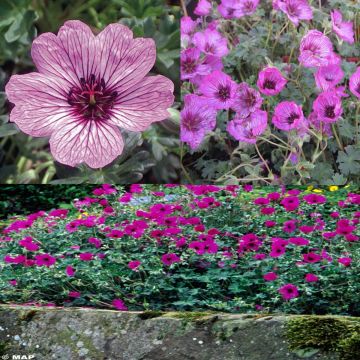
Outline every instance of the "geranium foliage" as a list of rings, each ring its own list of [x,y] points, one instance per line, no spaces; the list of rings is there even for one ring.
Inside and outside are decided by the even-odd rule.
[[[231,312],[250,312],[323,313],[360,315],[358,299],[359,287],[359,213],[360,196],[355,192],[359,189],[331,187],[325,189],[303,188],[298,189],[272,188],[254,189],[250,187],[201,185],[132,186],[127,189],[106,184],[96,189],[86,198],[75,200],[71,208],[42,211],[8,220],[0,238],[0,302],[5,303],[69,306],[90,306],[137,310],[149,309],[162,310],[211,310]]]

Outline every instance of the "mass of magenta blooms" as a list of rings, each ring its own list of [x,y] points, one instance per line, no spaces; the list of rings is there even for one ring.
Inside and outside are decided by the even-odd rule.
[[[9,218],[0,238],[0,302],[7,303],[46,306],[85,306],[128,310],[154,309],[159,310],[211,310],[231,312],[270,312],[360,314],[358,300],[354,294],[359,293],[359,243],[360,195],[355,193],[357,189],[332,187],[324,189],[253,188],[249,186],[179,185],[132,185],[127,189],[104,184],[84,199],[75,199],[71,207],[38,212]]]
[[[360,171],[359,125],[360,109],[360,49],[356,24],[358,5],[336,0],[330,2],[302,0],[245,1],[235,0],[208,1],[202,0],[181,19],[181,75],[184,104],[181,116],[181,139],[186,146],[188,153],[184,158],[184,166],[189,169],[189,177],[211,178],[223,183],[237,183],[245,181],[254,181],[276,184],[280,177],[284,183],[306,183],[305,178],[321,184],[343,184],[352,179],[359,179]],[[347,167],[349,160],[353,166]]]

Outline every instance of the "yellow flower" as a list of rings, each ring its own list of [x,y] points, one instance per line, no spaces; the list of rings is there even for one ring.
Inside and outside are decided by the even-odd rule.
[[[78,216],[78,219],[81,219],[88,216],[89,214],[86,212],[83,213]]]
[[[334,192],[332,191],[336,191],[340,188],[338,186],[334,185],[333,186],[329,186],[329,191]]]
[[[311,185],[307,187],[308,192],[309,191],[313,190],[314,186]]]
[[[324,191],[321,189],[313,189],[313,192],[317,193],[321,193]]]

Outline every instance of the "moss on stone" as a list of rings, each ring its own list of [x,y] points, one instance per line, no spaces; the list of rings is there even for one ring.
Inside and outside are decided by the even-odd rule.
[[[153,318],[160,317],[165,313],[161,311],[156,311],[148,310],[143,312],[139,314],[138,313],[138,317],[143,320],[151,319]]]
[[[37,314],[37,310],[32,309],[27,311],[27,310],[21,312],[19,316],[19,320],[28,322],[32,320],[35,315]]]
[[[165,314],[166,316],[183,320],[190,322],[194,322],[201,321],[210,316],[214,314],[210,312],[171,312]]]
[[[286,336],[289,342],[289,348],[292,350],[298,350],[310,348],[320,349],[325,352],[337,352],[342,360],[347,360],[359,358],[360,354],[360,319],[343,317],[327,316],[301,316],[293,318],[286,323]]]

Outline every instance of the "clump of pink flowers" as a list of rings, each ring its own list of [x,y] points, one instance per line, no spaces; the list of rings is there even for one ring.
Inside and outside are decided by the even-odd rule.
[[[306,0],[274,0],[270,23],[281,22],[281,31],[276,33],[275,40],[270,40],[273,30],[271,23],[266,42],[266,55],[255,73],[248,75],[249,80],[244,80],[247,69],[243,58],[236,59],[237,50],[261,22],[263,15],[256,15],[267,7],[259,1],[243,1],[223,0],[219,3],[214,1],[199,1],[197,8],[207,9],[202,13],[195,11],[195,16],[190,14],[183,18],[181,29],[182,43],[182,68],[186,69],[182,77],[183,84],[184,104],[181,116],[181,140],[190,146],[190,150],[201,152],[214,141],[227,143],[226,150],[231,154],[229,149],[234,139],[239,142],[238,148],[234,147],[234,155],[239,150],[266,143],[278,147],[279,151],[284,151],[284,168],[290,163],[295,168],[301,161],[314,165],[327,148],[329,140],[337,142],[338,150],[343,150],[343,145],[339,139],[337,124],[346,120],[344,114],[350,109],[344,108],[344,98],[350,97],[349,90],[356,98],[360,98],[360,67],[350,74],[344,72],[346,58],[339,56],[339,49],[344,41],[349,46],[355,46],[354,22],[347,19],[349,13],[344,14],[338,9],[331,9],[327,14],[329,22],[326,30],[314,28],[311,22],[314,18],[314,9],[315,5]],[[289,37],[297,38],[296,46],[281,65],[273,52],[285,31]],[[277,177],[270,170],[271,156],[262,156],[256,147],[263,170],[267,170],[271,181]],[[308,84],[311,78],[314,95],[310,97],[302,88],[301,77],[306,77]],[[303,151],[306,142],[315,144],[310,161]],[[200,107],[204,108],[204,115],[189,117],[189,113]],[[297,87],[303,98],[292,96],[293,87]],[[356,133],[360,132],[358,122],[355,120]],[[354,107],[350,98],[347,106]],[[186,99],[193,95],[191,103]],[[271,41],[275,42],[271,52]],[[303,176],[299,165],[299,174]],[[254,28],[248,26],[254,23]]]

